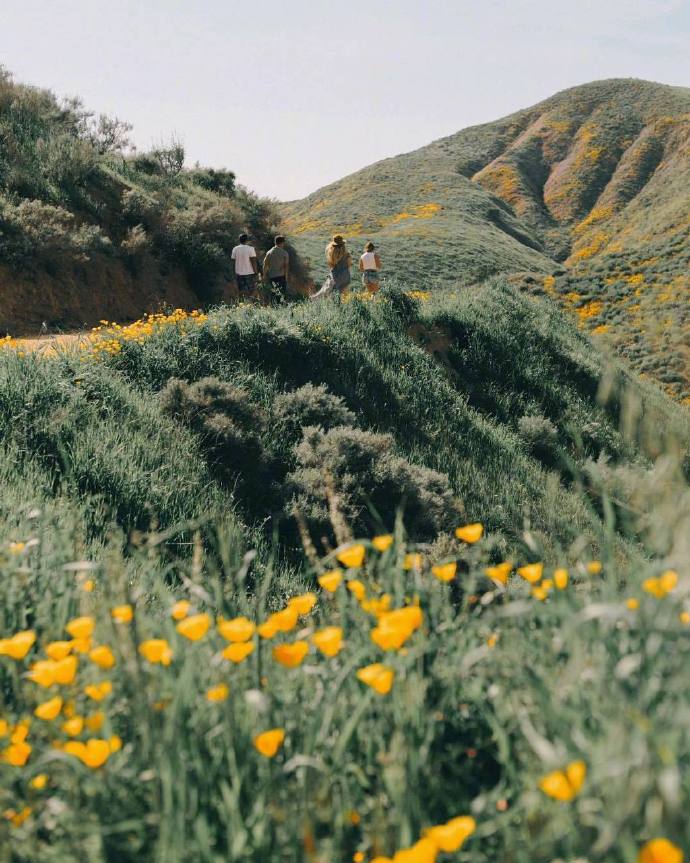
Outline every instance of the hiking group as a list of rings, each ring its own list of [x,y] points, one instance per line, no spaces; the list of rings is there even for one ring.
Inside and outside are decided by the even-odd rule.
[[[231,254],[239,297],[253,296],[258,280],[262,281],[272,302],[280,304],[286,302],[288,284],[290,257],[285,244],[285,237],[281,235],[275,237],[273,246],[265,255],[260,264],[255,248],[248,243],[249,237],[245,232],[239,236],[239,244],[234,247]],[[329,274],[320,290],[311,295],[310,299],[317,299],[330,295],[340,298],[351,282],[352,256],[343,237],[338,234],[333,236],[326,249],[326,261],[329,268]],[[379,275],[382,268],[381,259],[372,242],[368,242],[359,260],[359,270],[362,275],[362,285],[367,292],[373,294],[379,290]]]

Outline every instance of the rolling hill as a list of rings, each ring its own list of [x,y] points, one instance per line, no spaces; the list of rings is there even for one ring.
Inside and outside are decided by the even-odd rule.
[[[379,162],[283,208],[299,248],[321,265],[323,239],[336,229],[351,238],[354,246],[370,238],[379,244],[389,273],[439,286],[458,280],[474,283],[495,272],[522,274],[515,280],[528,289],[547,293],[575,314],[582,327],[605,338],[641,372],[657,380],[673,397],[690,399],[689,305],[690,291],[690,90],[630,79],[610,79],[572,88],[498,121],[467,129],[415,151]]]

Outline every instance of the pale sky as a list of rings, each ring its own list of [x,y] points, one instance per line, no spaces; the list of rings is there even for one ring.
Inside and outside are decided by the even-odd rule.
[[[637,77],[690,87],[690,0],[379,0],[247,0],[0,0],[0,62],[20,80],[52,89],[57,95],[80,95],[90,109],[116,115],[134,124],[134,138],[140,151],[176,135],[186,145],[187,162],[234,169],[240,182],[261,194],[285,200],[300,197],[373,161],[410,150],[469,125],[492,120],[538,101],[566,87],[600,78]]]

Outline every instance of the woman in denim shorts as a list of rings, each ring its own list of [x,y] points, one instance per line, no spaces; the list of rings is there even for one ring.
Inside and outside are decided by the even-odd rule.
[[[382,263],[379,255],[375,251],[375,245],[369,241],[366,245],[364,254],[360,257],[359,269],[362,274],[362,283],[365,289],[372,294],[378,292],[379,288],[379,273],[382,268]]]

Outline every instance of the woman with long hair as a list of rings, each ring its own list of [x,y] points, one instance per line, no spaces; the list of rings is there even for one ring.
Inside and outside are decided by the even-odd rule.
[[[352,259],[343,236],[336,233],[326,248],[326,259],[329,269],[329,274],[320,290],[316,294],[312,295],[311,299],[321,298],[335,292],[339,299],[351,280],[350,269],[352,265]]]

